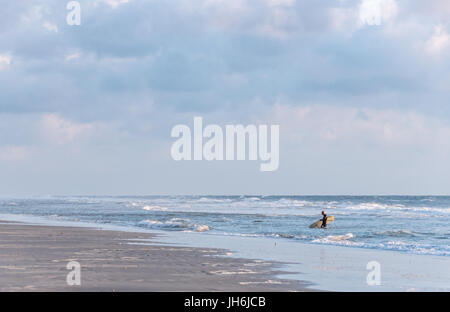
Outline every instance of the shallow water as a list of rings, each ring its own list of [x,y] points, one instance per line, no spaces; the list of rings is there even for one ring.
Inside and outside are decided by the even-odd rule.
[[[200,232],[205,235],[256,237],[269,237],[279,241],[288,241],[322,245],[324,244],[373,249],[398,251],[404,253],[446,256],[450,257],[450,228],[447,223],[450,212],[450,197],[418,196],[148,196],[142,197],[112,196],[82,196],[58,197],[15,198],[0,198],[0,213],[7,214],[40,216],[57,220],[91,222],[101,224],[119,225],[124,227],[169,231]],[[308,225],[319,219],[322,210],[335,217],[335,222],[330,223],[328,229],[309,229]]]

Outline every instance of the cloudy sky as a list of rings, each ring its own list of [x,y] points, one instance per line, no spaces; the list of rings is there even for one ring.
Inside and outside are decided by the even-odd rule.
[[[450,194],[450,2],[446,0],[170,0],[81,0],[81,26],[69,26],[66,21],[68,0],[0,0],[0,196],[63,194],[404,194]],[[172,127],[179,123],[191,125],[194,116],[202,116],[206,124],[280,124],[280,168],[274,172],[259,172],[259,161],[173,161],[170,155]]]

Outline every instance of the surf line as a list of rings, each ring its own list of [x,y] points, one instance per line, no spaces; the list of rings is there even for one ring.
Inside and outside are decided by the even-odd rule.
[[[216,160],[246,160],[247,153],[248,155],[248,160],[261,160],[260,171],[274,171],[278,169],[279,165],[279,125],[270,125],[270,149],[269,151],[268,125],[262,124],[257,126],[252,124],[245,126],[240,124],[232,125],[225,125],[225,131],[219,125],[211,124],[203,128],[203,117],[194,117],[193,122],[194,126],[193,137],[189,126],[182,124],[173,127],[171,133],[171,138],[178,138],[173,144],[171,148],[171,155],[174,160],[205,160],[209,161]],[[208,139],[205,143],[203,139]],[[248,145],[248,153],[246,147]]]

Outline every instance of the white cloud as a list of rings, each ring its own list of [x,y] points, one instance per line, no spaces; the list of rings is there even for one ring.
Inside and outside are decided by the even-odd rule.
[[[307,1],[285,0],[265,0],[252,2],[247,0],[203,0],[203,5],[198,9],[213,27],[228,30],[238,30],[248,32],[253,32],[268,36],[285,38],[292,34],[318,30],[323,31],[334,31],[350,33],[366,25],[376,25],[387,24],[395,19],[398,13],[398,6],[396,0],[362,0],[356,3],[341,1],[329,4],[319,3],[315,5],[309,5]]]
[[[216,28],[223,29],[237,29],[241,28],[246,16],[252,12],[249,9],[245,0],[204,0],[200,8],[201,11],[205,17],[212,26]]]
[[[20,18],[23,23],[32,23],[36,21],[40,21],[42,19],[43,15],[44,7],[41,5],[35,5],[28,7],[26,11],[25,11],[21,14]]]
[[[46,19],[52,17],[51,11],[49,7],[42,3],[27,7],[27,9],[20,15],[20,19],[23,24],[28,24],[29,26],[33,25],[32,27],[39,25],[43,28],[48,31],[57,33],[59,29],[57,25]]]
[[[434,32],[432,36],[426,43],[426,48],[429,53],[434,54],[439,54],[450,46],[450,37],[449,35],[441,25],[439,25],[435,27]]]
[[[359,13],[357,8],[351,7],[346,7],[342,8],[330,8],[330,16],[331,24],[334,30],[339,31],[355,30],[358,26]]]
[[[400,111],[388,109],[383,110],[367,108],[339,107],[320,105],[312,105],[300,107],[294,107],[277,104],[270,115],[271,120],[278,122],[286,138],[295,142],[307,142],[315,144],[345,143],[352,145],[358,145],[375,144],[385,146],[403,148],[410,146],[445,148],[449,149],[450,125],[444,123],[439,119],[412,111]]]
[[[57,33],[58,32],[58,28],[57,25],[54,24],[48,21],[45,21],[42,25],[46,30]]]
[[[363,25],[367,24],[371,26],[375,25],[379,25],[392,19],[397,15],[398,9],[397,4],[395,0],[362,0],[362,1],[359,7],[359,14],[360,24]]]
[[[11,63],[11,57],[7,54],[0,54],[0,70],[6,69]]]
[[[129,3],[132,0],[100,0],[100,2],[103,2],[107,4],[113,8],[115,9],[116,8],[123,4]]]
[[[266,0],[269,6],[285,6],[290,7],[294,5],[296,1],[294,0]]]
[[[40,128],[45,139],[51,142],[56,144],[61,145],[67,144],[77,140],[86,138],[91,134],[94,129],[94,125],[89,123],[76,123],[69,120],[63,118],[56,114],[44,114],[41,119],[40,124]]]
[[[285,37],[291,32],[295,31],[302,19],[299,15],[300,11],[294,7],[296,0],[265,0],[252,2],[247,0],[204,0],[199,10],[211,26],[215,28],[229,30],[237,30],[247,32],[252,32],[273,37]]]
[[[224,10],[241,11],[247,8],[247,1],[245,0],[204,0],[204,5],[207,6],[218,8],[223,8]]]
[[[66,56],[65,59],[66,61],[70,61],[75,59],[79,59],[81,57],[81,53],[79,52],[75,52],[77,53],[73,53]]]

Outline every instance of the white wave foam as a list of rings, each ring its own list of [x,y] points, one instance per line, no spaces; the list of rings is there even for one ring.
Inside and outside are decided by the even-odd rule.
[[[156,220],[144,220],[139,223],[155,224],[164,224],[160,221]]]
[[[450,251],[448,247],[440,246],[441,247],[434,246],[430,246],[422,244],[414,244],[408,243],[401,241],[390,241],[385,244],[379,244],[384,248],[392,250],[401,251],[412,252],[418,254],[424,254],[433,255],[448,256],[450,255]]]
[[[166,211],[167,209],[168,208],[158,206],[156,205],[150,206],[152,205],[147,205],[141,208],[144,210],[149,211]]]
[[[334,244],[352,246],[364,246],[362,245],[364,244],[352,241],[349,241],[355,237],[352,233],[348,233],[344,235],[337,235],[333,236],[331,235],[324,238],[321,238],[313,240],[312,242],[315,243]]]
[[[196,200],[197,202],[208,203],[227,203],[232,201],[232,199],[228,198],[222,198],[224,199],[218,198],[202,197]]]
[[[419,234],[410,230],[390,230],[392,231],[379,232],[375,233],[376,235],[385,236],[391,236],[395,237],[402,236],[409,236],[414,237],[419,236]]]
[[[276,237],[289,238],[294,238],[295,236],[291,234],[281,233],[282,234],[277,234],[273,235]]]
[[[346,240],[354,238],[354,235],[351,233],[347,233],[349,234],[341,235],[331,236],[327,236],[327,239],[333,241],[339,241]]]
[[[195,229],[196,232],[203,232],[211,230],[209,229],[211,228],[207,225],[197,225]]]
[[[180,229],[189,228],[190,226],[190,221],[186,219],[177,218],[173,218],[167,221],[151,220],[152,219],[140,221],[139,223],[142,224],[155,225],[161,228],[170,228],[175,229],[179,228]]]
[[[165,224],[170,226],[177,227],[188,227],[189,221],[188,219],[177,218],[173,218],[165,222]]]
[[[282,284],[284,283],[280,281],[270,280],[265,280],[267,281],[257,282],[239,282],[239,284],[244,285],[261,284]]]
[[[385,210],[390,208],[394,208],[396,206],[390,206],[385,204],[375,203],[360,203],[362,204],[355,205],[351,205],[344,208],[344,209],[349,210]]]
[[[424,207],[406,206],[401,204],[397,204],[391,205],[371,202],[369,203],[362,203],[357,205],[353,205],[342,207],[346,210],[371,210],[394,211],[404,211],[425,212],[450,213],[450,207]]]

